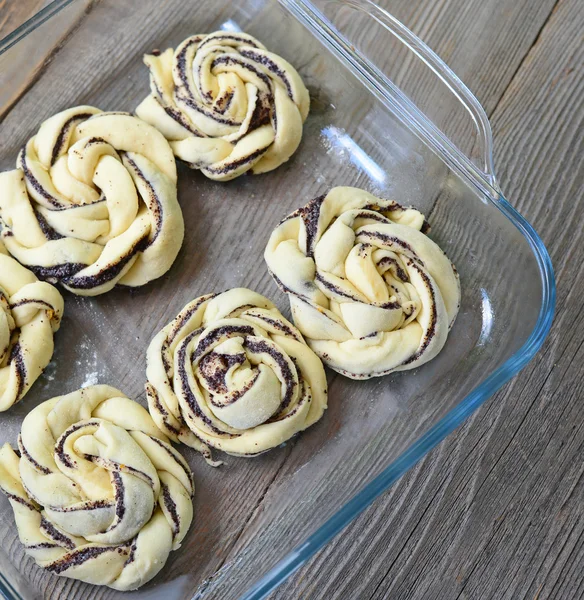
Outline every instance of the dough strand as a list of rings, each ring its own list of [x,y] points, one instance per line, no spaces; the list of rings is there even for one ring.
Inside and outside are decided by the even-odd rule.
[[[255,456],[277,446],[318,421],[327,407],[327,383],[322,363],[306,344],[297,329],[285,319],[268,299],[248,289],[236,288],[223,293],[203,296],[186,305],[176,318],[159,332],[151,342],[147,355],[147,393],[150,412],[154,420],[170,439],[195,447],[213,467],[221,464],[212,460],[210,447],[238,456]]]
[[[273,170],[289,159],[300,144],[303,124],[309,112],[309,94],[297,71],[284,59],[266,49],[256,38],[244,33],[219,31],[206,35],[193,35],[182,42],[177,48],[145,55],[144,60],[150,71],[151,93],[135,110],[139,117],[159,129],[169,141],[176,156],[211,179],[227,181],[248,172],[258,174]]]
[[[308,344],[329,367],[350,378],[365,379],[420,366],[435,357],[442,349],[458,312],[460,303],[460,283],[455,267],[440,248],[426,234],[428,227],[423,215],[414,209],[405,208],[391,200],[382,200],[358,188],[336,187],[325,196],[317,198],[284,219],[272,234],[265,251],[267,265],[278,286],[288,294],[295,324],[306,338]]]
[[[20,539],[29,555],[48,572],[123,591],[136,589],[151,579],[163,568],[171,551],[178,549],[193,519],[192,497],[194,493],[192,474],[185,460],[171,445],[144,408],[113,387],[97,385],[46,401],[35,408],[24,419],[18,441],[19,453],[6,444],[0,449],[0,487],[11,503]]]
[[[169,270],[181,247],[184,235],[183,217],[177,198],[177,172],[172,150],[162,134],[150,125],[126,113],[104,112],[90,106],[79,106],[61,112],[45,121],[19,154],[15,170],[0,173],[0,220],[3,226],[2,237],[9,253],[42,279],[62,286],[75,294],[93,296],[107,292],[117,285],[141,286],[161,276]]]
[[[60,326],[64,308],[63,299],[57,289],[48,283],[39,281],[35,275],[9,256],[4,245],[0,239],[0,412],[6,411],[23,398],[51,360],[54,348],[53,336]]]

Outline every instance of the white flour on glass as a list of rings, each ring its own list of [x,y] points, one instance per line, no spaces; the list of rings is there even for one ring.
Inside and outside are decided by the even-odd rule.
[[[96,350],[87,340],[83,340],[79,346],[79,353],[80,357],[75,362],[77,369],[83,374],[84,380],[79,386],[82,388],[98,384],[104,373],[100,372],[99,366],[100,364]]]

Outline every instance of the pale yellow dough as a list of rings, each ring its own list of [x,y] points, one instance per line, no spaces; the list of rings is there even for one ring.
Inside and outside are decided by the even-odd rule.
[[[223,293],[203,296],[190,303],[152,340],[147,353],[147,393],[150,412],[157,425],[174,441],[180,441],[199,450],[211,465],[218,465],[211,458],[210,446],[236,456],[254,456],[277,446],[319,420],[327,407],[327,383],[322,363],[306,344],[297,329],[287,321],[268,299],[248,289],[236,288]]]
[[[6,252],[4,245],[0,240],[0,412],[5,411],[23,398],[50,361],[54,348],[53,335],[59,329],[64,308],[63,298],[55,287],[45,282],[40,282],[34,274],[22,266]]]
[[[353,379],[364,379],[419,366],[435,357],[443,348],[460,306],[460,283],[456,270],[442,250],[425,233],[427,225],[422,214],[413,209],[405,209],[395,202],[378,198],[358,188],[336,187],[323,198],[317,198],[282,221],[272,234],[265,251],[265,260],[279,287],[288,294],[295,323],[317,355],[331,368]]]
[[[152,126],[126,113],[103,112],[91,106],[79,106],[61,112],[45,121],[19,154],[16,169],[0,174],[0,221],[3,227],[2,236],[7,249],[18,261],[33,270],[37,276],[52,283],[59,283],[74,294],[94,296],[111,290],[115,285],[140,286],[163,275],[172,265],[182,244],[184,233],[183,217],[177,198],[177,173],[173,152],[163,135]]]
[[[144,408],[112,387],[99,384],[41,403],[24,418],[18,441],[20,456],[6,443],[0,451],[0,488],[8,497],[12,506],[20,540],[39,566],[52,573],[119,590],[136,589],[154,577],[164,566],[170,552],[179,548],[193,518],[192,498],[194,491],[191,472],[185,460],[171,445]]]
[[[195,35],[186,39],[174,50],[170,48],[161,53],[145,55],[144,60],[150,71],[151,93],[135,110],[138,116],[159,129],[170,142],[175,155],[212,179],[226,181],[248,172],[256,174],[273,170],[289,159],[296,150],[302,137],[302,128],[309,111],[309,94],[297,71],[284,59],[268,50],[255,38],[245,33],[218,31],[207,35]]]

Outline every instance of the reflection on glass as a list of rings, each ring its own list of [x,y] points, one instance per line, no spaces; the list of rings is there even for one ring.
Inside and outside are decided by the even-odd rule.
[[[242,30],[240,26],[233,20],[231,19],[226,20],[221,26],[221,29],[226,31],[237,32],[241,32]]]
[[[488,342],[494,322],[494,314],[491,302],[487,292],[484,288],[481,288],[482,304],[481,302],[482,322],[482,327],[478,342],[479,346],[486,344]]]
[[[350,136],[343,130],[332,125],[325,127],[322,131],[322,135],[325,137],[331,148],[348,151],[351,162],[364,171],[375,181],[380,184],[384,184],[387,177],[385,172]]]

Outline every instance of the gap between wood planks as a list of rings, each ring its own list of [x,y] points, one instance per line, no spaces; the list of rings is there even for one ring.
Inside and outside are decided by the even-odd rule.
[[[523,67],[531,54],[540,42],[543,33],[554,13],[562,0],[556,0],[547,17],[537,32],[533,42],[523,56],[505,88],[501,93],[499,98],[492,108],[487,114],[489,118],[494,114],[501,103],[504,99],[507,92],[511,86],[517,74]],[[250,521],[261,505],[269,490],[277,480],[278,475],[291,454],[291,452],[285,456],[273,479],[271,479],[249,516],[238,533],[232,548],[235,546],[237,539],[240,539]],[[533,402],[539,397],[544,386],[542,385]],[[376,589],[381,585],[385,577],[383,577],[379,583]],[[375,589],[370,597],[371,599],[375,594]],[[387,569],[386,574],[390,572]],[[334,543],[333,539],[330,543]]]
[[[8,114],[11,109],[41,77],[51,60],[67,42],[94,7],[95,3],[91,1],[82,15],[65,34],[58,44],[52,49],[36,72],[14,101],[7,109],[4,115]],[[501,93],[498,100],[487,113],[489,118],[495,113],[513,82],[517,73],[522,69],[530,54],[540,41],[542,34],[561,1],[556,0],[546,19],[542,24],[529,48],[519,62],[508,83]],[[230,546],[231,550],[237,545],[237,541],[241,538],[253,517],[257,512],[268,494],[270,489],[278,479],[280,473],[293,451],[292,447],[266,486],[257,502],[249,512],[249,515],[235,536]],[[219,570],[227,559],[229,552],[228,552],[217,570]]]
[[[550,21],[557,10],[561,0],[557,0],[549,12],[542,25],[536,35],[533,42],[524,54],[508,83],[505,87],[492,109],[488,111],[489,118],[494,114],[508,94],[509,90],[513,84],[517,75],[530,59],[534,51],[540,43],[545,30],[548,26]],[[381,580],[373,592],[368,597],[375,597],[376,590],[381,586],[383,581],[389,573],[391,569],[388,569],[385,576]],[[535,396],[534,404],[540,396],[545,384],[545,381],[538,391]],[[303,578],[307,575],[301,571],[297,577]],[[546,381],[554,370],[554,365],[552,365]],[[543,583],[539,588],[538,595],[543,587]],[[459,596],[464,593],[464,586]],[[558,359],[554,362],[559,363],[561,359]],[[273,599],[278,596],[272,596]],[[466,576],[467,583],[469,580]]]
[[[498,100],[491,110],[487,113],[489,118],[494,114],[505,97],[509,89],[512,85],[517,75],[521,70],[529,58],[530,55],[540,42],[543,34],[550,21],[557,9],[559,5],[563,0],[556,0],[547,17],[538,31],[533,42],[511,76],[507,85],[502,92]]]
[[[51,60],[67,42],[90,12],[95,4],[92,0],[81,17],[75,22],[58,43],[47,55],[43,62],[15,99],[5,111],[4,116],[9,113],[12,108],[40,78]],[[490,118],[496,111],[505,97],[517,74],[521,70],[540,41],[543,33],[559,4],[563,0],[557,0],[537,33],[533,42],[518,64],[507,85],[501,93],[496,103],[488,113]],[[245,531],[249,523],[257,512],[272,486],[276,482],[281,471],[293,451],[292,447],[276,471],[273,478],[269,481],[255,506],[249,511],[249,516],[239,531],[234,537],[231,548],[235,546]],[[0,123],[4,119],[0,116]],[[539,392],[535,398],[539,397]]]

